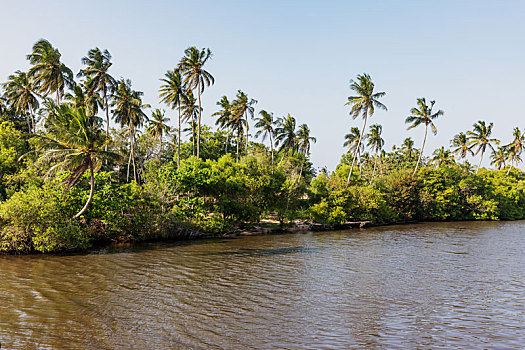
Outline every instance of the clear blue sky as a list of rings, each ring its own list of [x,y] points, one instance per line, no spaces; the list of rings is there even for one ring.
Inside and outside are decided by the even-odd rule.
[[[15,70],[28,68],[25,56],[38,38],[46,38],[61,51],[64,62],[76,72],[81,68],[80,58],[95,46],[109,50],[113,56],[115,77],[131,78],[134,88],[145,92],[145,102],[157,107],[159,80],[166,70],[174,67],[188,46],[209,47],[215,56],[206,68],[216,77],[216,84],[204,92],[203,99],[205,122],[213,123],[209,115],[217,110],[215,103],[224,93],[232,98],[239,88],[258,101],[257,110],[265,109],[281,116],[290,113],[301,123],[307,123],[318,141],[311,150],[315,166],[334,168],[343,152],[343,138],[351,126],[361,125],[361,120],[352,121],[344,104],[350,93],[348,80],[363,72],[371,74],[378,90],[387,92],[384,102],[389,108],[388,112],[377,112],[370,121],[382,124],[387,150],[411,135],[419,148],[424,130],[406,131],[404,120],[419,96],[437,100],[436,106],[446,113],[437,123],[439,134],[429,139],[425,154],[448,142],[456,132],[468,130],[479,119],[495,122],[494,135],[506,142],[510,141],[512,127],[524,127],[525,113],[519,106],[525,95],[525,1],[386,1],[158,1],[51,1],[0,0],[2,15],[0,22],[0,82]],[[175,112],[169,114],[175,122]]]

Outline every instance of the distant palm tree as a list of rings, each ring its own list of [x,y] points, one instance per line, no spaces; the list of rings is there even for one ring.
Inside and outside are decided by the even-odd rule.
[[[473,131],[468,131],[467,134],[469,141],[468,143],[470,150],[477,147],[477,149],[474,154],[477,156],[481,151],[480,161],[476,173],[478,173],[480,167],[483,159],[484,154],[486,150],[487,146],[493,151],[495,150],[492,144],[499,145],[499,140],[490,137],[492,133],[493,123],[490,123],[487,127],[485,121],[479,121],[473,125]]]
[[[269,137],[271,152],[271,157],[272,167],[274,164],[274,160],[273,139],[275,122],[273,118],[273,113],[269,113],[262,109],[259,113],[260,117],[257,118],[255,126],[258,130],[255,136],[257,138],[262,135],[262,141],[264,142],[268,136]]]
[[[75,108],[83,107],[86,108],[86,113],[90,115],[96,115],[100,106],[102,101],[97,91],[92,94],[86,94],[85,90],[79,85],[74,85],[71,91],[64,95],[64,99]]]
[[[197,103],[196,99],[191,91],[187,91],[186,98],[183,102],[182,109],[182,122],[189,122],[190,126],[193,131],[191,139],[192,139],[192,154],[195,155],[196,151],[196,146],[198,134],[198,125],[197,121],[200,109],[196,103]],[[188,130],[186,127],[183,131]]]
[[[453,154],[450,150],[446,149],[442,146],[434,151],[433,154],[432,162],[438,167],[440,167],[446,165],[451,165],[455,163]]]
[[[225,153],[228,153],[228,148],[229,140],[231,132],[232,114],[232,106],[227,97],[228,96],[222,96],[221,100],[216,103],[222,109],[212,114],[212,116],[218,117],[215,123],[219,128],[223,130],[227,130],[227,136],[225,146]]]
[[[503,147],[498,147],[498,149],[493,151],[491,155],[491,165],[494,165],[497,170],[501,170],[501,168],[505,166],[505,163],[507,159],[507,150]]]
[[[109,135],[109,126],[110,122],[109,111],[109,98],[112,90],[114,90],[116,86],[116,80],[108,73],[109,69],[112,65],[111,59],[112,57],[108,50],[101,51],[98,47],[89,51],[87,56],[82,58],[81,61],[86,67],[77,74],[78,77],[86,77],[87,79],[85,84],[87,96],[91,97],[100,95],[102,102],[102,107],[106,115],[106,135]]]
[[[131,81],[122,79],[118,82],[112,104],[115,121],[123,127],[125,126],[129,127],[130,149],[130,157],[128,161],[127,181],[129,181],[130,162],[133,166],[134,178],[137,182],[137,174],[135,162],[135,137],[138,128],[142,127],[144,121],[148,119],[146,115],[143,111],[143,108],[148,107],[148,105],[143,105],[142,100],[143,92],[131,90]]]
[[[105,151],[104,148],[109,141],[109,137],[102,130],[102,120],[98,117],[86,114],[85,108],[75,108],[69,105],[55,106],[53,114],[46,120],[47,133],[38,136],[39,148],[42,153],[40,159],[45,163],[53,163],[47,174],[52,174],[60,170],[66,170],[70,172],[66,180],[66,189],[78,183],[83,174],[89,170],[90,174],[90,194],[84,206],[73,218],[78,218],[86,211],[93,198],[95,189],[94,174],[100,167],[104,159],[117,159],[118,155],[114,153]]]
[[[522,162],[522,159],[520,154],[516,152],[517,151],[513,148],[508,148],[506,154],[506,160],[509,162],[510,166],[506,174],[507,175],[509,174],[514,165],[517,166],[518,166],[518,164]]]
[[[243,115],[245,119],[245,124],[244,122],[246,132],[245,151],[246,157],[248,154],[248,140],[249,134],[248,135],[249,128],[249,124],[248,119],[249,115],[253,120],[254,114],[254,109],[253,105],[257,103],[257,101],[253,99],[249,99],[245,93],[240,90],[239,89],[235,99],[231,105],[232,114],[234,118],[238,118]]]
[[[157,140],[159,141],[159,149],[158,160],[160,161],[161,156],[162,152],[162,143],[164,134],[168,135],[171,129],[167,124],[169,122],[169,118],[164,118],[165,112],[164,110],[157,109],[152,112],[152,118],[148,121],[149,125],[147,130],[149,134],[153,136]]]
[[[177,166],[180,167],[180,156],[181,134],[181,104],[185,102],[188,98],[187,93],[182,81],[182,77],[179,70],[175,69],[174,71],[167,71],[164,78],[160,80],[164,83],[160,88],[159,93],[160,91],[161,102],[163,102],[173,109],[178,108],[178,126],[177,130],[178,134],[177,141]]]
[[[468,139],[467,135],[463,132],[461,132],[454,136],[454,137],[451,141],[451,146],[454,147],[453,152],[461,158],[459,159],[464,159],[470,152],[471,156],[473,153],[470,149],[468,143]]]
[[[348,97],[348,102],[344,105],[352,105],[350,113],[353,119],[357,118],[361,114],[363,118],[363,125],[357,147],[356,148],[358,151],[362,141],[368,117],[372,117],[376,107],[387,111],[387,107],[378,100],[385,96],[386,92],[380,92],[374,93],[374,88],[375,86],[368,74],[357,75],[357,81],[351,80],[350,83],[350,89],[358,95]],[[357,151],[354,155],[347,182],[348,186],[350,179],[357,156]]]
[[[61,97],[63,96],[66,87],[73,87],[74,83],[72,70],[60,61],[61,55],[58,49],[53,48],[49,41],[41,39],[34,44],[32,53],[26,56],[33,66],[29,69],[28,76],[32,79],[37,87],[39,92],[45,97],[50,94],[56,93],[56,103],[60,104]]]
[[[437,110],[439,111],[433,113],[432,111],[435,101],[430,101],[430,106],[427,105],[425,98],[418,98],[417,101],[418,107],[411,108],[411,115],[405,119],[405,123],[410,123],[411,125],[406,129],[409,130],[423,124],[425,125],[425,132],[423,142],[416,166],[414,170],[414,174],[416,174],[419,165],[421,161],[427,136],[428,127],[430,126],[432,132],[436,135],[438,130],[432,121],[445,113],[441,110]]]
[[[199,51],[196,47],[190,47],[185,50],[185,55],[181,60],[179,64],[179,68],[184,78],[184,83],[188,89],[196,89],[198,100],[198,119],[197,142],[197,157],[200,157],[200,145],[201,123],[201,95],[204,91],[205,86],[209,86],[214,84],[214,78],[210,73],[203,69],[204,64],[212,57],[211,50],[209,49],[203,49]]]
[[[513,152],[519,155],[523,152],[525,141],[525,134],[521,132],[521,130],[517,127],[516,126],[513,130],[513,141],[509,144],[505,146],[513,150]]]
[[[413,152],[415,151],[414,146],[414,142],[412,138],[410,137],[406,137],[408,138],[405,138],[401,146],[401,149],[410,160],[412,157]]]
[[[378,156],[382,149],[384,145],[384,140],[381,136],[382,132],[382,126],[378,124],[370,125],[370,130],[366,137],[367,141],[368,139],[367,146],[370,147],[375,153],[374,167],[373,169],[372,178],[373,180],[376,171],[377,163]]]
[[[283,155],[280,161],[281,162],[283,161],[284,157],[289,150],[292,150],[292,155],[297,148],[296,122],[295,118],[289,114],[283,118],[279,118],[277,122],[277,127],[275,130],[275,144],[277,147],[280,143],[279,151],[283,151]]]
[[[10,75],[7,82],[4,85],[6,100],[14,111],[19,114],[28,117],[28,128],[30,132],[36,133],[36,126],[34,114],[39,107],[38,96],[34,83],[25,72],[16,71],[14,75]]]
[[[301,164],[301,168],[300,170],[299,177],[301,177],[305,161],[310,152],[311,144],[317,141],[315,137],[310,136],[310,130],[307,124],[302,124],[298,127],[297,134],[297,143],[298,151],[303,154],[304,158]]]

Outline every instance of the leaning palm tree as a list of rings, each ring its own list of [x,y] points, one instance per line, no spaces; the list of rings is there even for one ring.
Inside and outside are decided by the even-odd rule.
[[[90,174],[90,194],[84,206],[73,218],[78,218],[85,212],[92,201],[95,189],[94,173],[99,169],[104,159],[117,159],[119,155],[103,150],[110,139],[102,131],[102,120],[98,117],[87,114],[85,108],[75,108],[69,105],[55,106],[51,115],[46,121],[46,133],[38,136],[38,148],[41,152],[40,160],[44,163],[52,164],[48,171],[48,176],[60,171],[69,171],[70,173],[65,181],[67,189],[77,184],[84,173],[89,170]]]
[[[376,107],[387,111],[387,107],[378,100],[385,96],[386,92],[374,92],[374,88],[375,86],[369,75],[365,73],[365,74],[357,76],[357,81],[351,80],[350,83],[350,89],[358,95],[348,97],[348,102],[344,105],[351,105],[350,114],[354,120],[361,114],[363,118],[363,126],[356,150],[358,150],[362,141],[368,117],[372,117]],[[349,184],[354,165],[357,158],[357,151],[354,155],[347,182],[347,186]]]
[[[36,133],[36,126],[34,113],[39,108],[38,96],[34,83],[25,72],[17,71],[14,74],[9,76],[7,81],[4,85],[6,99],[8,103],[15,112],[21,115],[28,116],[28,126],[29,132]]]
[[[468,143],[470,150],[477,147],[477,151],[473,154],[476,156],[481,152],[481,155],[478,167],[475,173],[478,173],[480,167],[483,159],[484,154],[486,150],[487,146],[494,152],[494,148],[492,144],[499,145],[499,140],[490,137],[492,133],[493,123],[490,123],[487,127],[485,121],[477,121],[473,126],[473,131],[468,131],[467,134],[469,141]]]
[[[425,125],[425,130],[423,142],[416,166],[414,170],[414,174],[416,174],[419,165],[421,161],[427,136],[428,127],[430,126],[432,132],[435,136],[437,133],[437,129],[433,121],[435,119],[444,114],[443,110],[439,110],[435,113],[432,110],[436,101],[430,101],[430,107],[426,102],[425,98],[418,98],[417,101],[418,107],[411,108],[411,115],[405,119],[405,123],[410,123],[411,125],[406,129],[409,130],[423,124]]]
[[[463,132],[461,132],[454,136],[454,137],[451,141],[451,146],[454,147],[453,152],[461,158],[459,159],[464,159],[470,152],[471,156],[473,154],[469,147],[468,143],[468,139],[467,135]]]
[[[280,144],[279,151],[283,151],[283,155],[280,161],[281,164],[287,152],[291,150],[293,154],[297,148],[296,122],[295,118],[289,114],[283,118],[279,118],[277,122],[278,127],[275,130],[275,144],[276,146]]]
[[[357,154],[357,162],[359,166],[359,170],[361,174],[362,164],[361,155],[364,150],[364,143],[360,141],[361,137],[361,133],[358,127],[352,127],[349,133],[345,135],[345,141],[343,144],[344,147],[348,147],[348,148],[352,155]],[[362,141],[367,137],[365,135],[361,141]]]
[[[112,57],[108,50],[101,51],[98,47],[89,51],[87,56],[83,57],[81,61],[86,67],[77,74],[78,77],[87,77],[86,85],[85,83],[88,98],[96,95],[100,95],[102,102],[102,108],[104,109],[106,116],[106,135],[109,135],[109,126],[110,122],[109,111],[109,99],[111,91],[115,89],[116,81],[108,72],[112,64],[111,59]]]
[[[177,141],[177,166],[180,167],[180,156],[181,134],[181,104],[187,100],[187,92],[183,85],[182,78],[179,70],[177,69],[171,71],[168,70],[165,74],[165,78],[160,80],[164,83],[160,88],[159,93],[160,91],[161,102],[163,102],[173,109],[178,108],[178,126],[177,130],[178,134]]]
[[[310,131],[309,127],[305,124],[301,124],[298,128],[297,133],[297,143],[298,151],[304,156],[303,160],[301,164],[301,168],[299,173],[299,177],[301,177],[305,161],[310,152],[311,144],[317,141],[315,137],[310,136]]]
[[[513,141],[509,144],[505,146],[513,150],[513,152],[519,155],[522,153],[525,146],[525,134],[521,132],[521,130],[517,127],[516,126],[513,130]]]
[[[378,124],[370,125],[370,130],[366,137],[367,141],[368,139],[367,146],[370,147],[375,153],[374,166],[371,181],[374,177],[377,165],[377,160],[380,153],[384,145],[384,140],[381,136],[382,130],[382,126]]]
[[[122,127],[129,126],[130,150],[130,156],[128,161],[127,180],[129,182],[129,176],[130,164],[133,163],[133,173],[135,181],[137,181],[137,174],[135,160],[135,137],[138,128],[142,127],[144,121],[148,119],[146,115],[142,110],[149,105],[143,105],[141,98],[143,94],[142,92],[132,90],[131,85],[131,81],[122,79],[118,83],[112,103],[114,118],[115,116],[115,122],[120,123]]]
[[[260,117],[256,118],[256,122],[255,126],[258,130],[255,135],[256,138],[262,136],[263,143],[268,136],[269,139],[270,146],[271,152],[271,157],[272,167],[274,164],[274,158],[273,139],[275,122],[273,117],[273,113],[269,113],[262,109],[259,113]]]
[[[249,115],[253,120],[254,113],[254,109],[253,105],[257,103],[257,101],[253,99],[249,99],[245,93],[240,90],[239,89],[236,98],[232,103],[231,107],[233,118],[238,118],[242,116],[244,117],[245,121],[244,123],[246,131],[245,147],[246,157],[248,154],[248,150],[249,124],[248,119]]]
[[[205,86],[209,86],[214,84],[214,78],[210,73],[203,69],[204,64],[212,57],[211,50],[209,49],[203,49],[199,51],[196,47],[190,47],[185,50],[185,55],[181,60],[178,66],[184,78],[184,83],[188,89],[196,89],[198,101],[198,119],[197,142],[197,157],[200,157],[200,146],[201,124],[201,95],[204,91]]]
[[[148,121],[149,125],[147,130],[149,134],[153,136],[159,143],[159,151],[158,158],[159,162],[162,152],[162,144],[164,134],[168,135],[171,129],[167,124],[170,119],[164,116],[166,111],[157,109],[152,112],[152,118]]]
[[[72,87],[74,83],[72,70],[60,61],[61,55],[58,49],[54,48],[46,39],[41,39],[34,44],[32,53],[26,57],[33,66],[29,70],[28,75],[34,80],[39,92],[45,97],[50,94],[56,93],[56,103],[60,104],[61,97],[63,96],[66,87]]]
[[[501,168],[505,166],[505,163],[507,159],[507,150],[503,147],[498,147],[498,149],[493,151],[490,158],[491,158],[491,165],[494,165],[497,170],[501,170]]]
[[[514,166],[516,166],[523,161],[520,154],[516,152],[517,151],[513,148],[508,148],[506,154],[506,160],[509,162],[510,166],[506,174],[507,175],[509,174],[513,167]]]
[[[438,167],[451,165],[455,163],[453,154],[450,150],[446,149],[442,146],[434,151],[433,154],[432,162]]]

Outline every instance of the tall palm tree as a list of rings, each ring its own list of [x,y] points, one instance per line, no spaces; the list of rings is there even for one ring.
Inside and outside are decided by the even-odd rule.
[[[34,83],[25,72],[17,71],[14,74],[9,76],[7,81],[4,85],[6,100],[16,113],[21,115],[28,116],[28,128],[30,132],[36,133],[36,126],[34,113],[39,108],[38,95]]]
[[[473,153],[469,147],[468,143],[468,139],[467,135],[463,132],[461,132],[454,136],[454,137],[451,141],[451,146],[454,147],[453,152],[461,158],[459,159],[464,159],[469,153],[473,155]]]
[[[197,142],[197,157],[200,157],[200,146],[201,124],[201,95],[204,91],[205,86],[209,86],[214,84],[214,78],[210,73],[203,69],[204,64],[212,57],[211,50],[209,49],[203,49],[199,51],[196,47],[190,47],[185,50],[185,56],[180,60],[179,67],[184,78],[184,83],[188,89],[196,89],[198,100],[198,119]]]
[[[52,174],[60,170],[67,170],[71,172],[66,179],[66,189],[77,184],[84,173],[89,170],[90,174],[90,194],[84,206],[73,218],[78,218],[85,212],[92,201],[95,189],[94,172],[100,168],[103,159],[118,159],[117,154],[103,150],[109,140],[102,130],[102,120],[98,117],[87,114],[85,108],[75,108],[69,105],[56,106],[52,114],[46,121],[46,133],[38,137],[38,145],[42,153],[40,159],[45,163],[53,163],[47,174]]]
[[[507,150],[503,147],[498,147],[498,149],[493,151],[491,155],[491,165],[494,165],[497,170],[501,170],[501,168],[505,166],[505,163],[507,159]]]
[[[353,154],[357,154],[357,161],[359,166],[359,170],[361,174],[362,165],[361,156],[364,150],[364,143],[360,141],[362,134],[358,127],[352,127],[349,133],[345,135],[345,141],[343,145],[344,147],[348,147],[349,151]],[[366,135],[364,135],[361,141],[365,139]]]
[[[484,154],[486,150],[487,146],[494,152],[494,148],[492,144],[499,145],[499,140],[490,137],[492,133],[493,123],[490,123],[487,127],[485,121],[477,121],[473,126],[473,131],[467,131],[468,140],[469,140],[468,144],[471,150],[477,147],[477,150],[473,153],[476,157],[481,151],[480,161],[476,173],[478,173],[480,167],[483,159]]]
[[[108,50],[101,51],[98,47],[90,50],[87,55],[80,60],[86,67],[77,74],[78,77],[87,77],[86,85],[87,96],[91,97],[95,95],[101,95],[102,105],[106,115],[106,135],[109,135],[109,126],[110,122],[109,111],[109,102],[110,92],[115,89],[116,81],[108,72],[112,64],[111,59],[112,57]]]
[[[270,143],[272,167],[274,164],[274,158],[273,139],[275,122],[273,117],[273,113],[269,113],[262,109],[259,113],[260,117],[256,118],[256,122],[255,126],[258,130],[255,135],[256,138],[262,136],[263,143],[268,136]]]
[[[249,99],[245,93],[240,90],[239,89],[236,98],[232,103],[232,114],[234,118],[238,118],[244,115],[245,123],[244,123],[246,131],[245,147],[246,157],[248,154],[248,150],[249,124],[248,119],[249,115],[253,120],[254,113],[254,109],[253,105],[257,103],[257,101],[253,99]]]
[[[187,91],[186,99],[183,101],[182,110],[182,122],[190,122],[190,127],[192,131],[192,135],[193,155],[195,155],[198,132],[198,123],[197,121],[199,113],[202,109],[196,104],[197,102],[192,92],[191,91]],[[185,128],[183,131],[189,129]]]
[[[137,174],[135,160],[135,136],[138,128],[142,127],[144,121],[148,119],[142,108],[150,107],[142,103],[142,99],[143,93],[140,91],[134,91],[131,86],[131,81],[122,79],[118,82],[114,97],[112,102],[113,112],[115,118],[115,122],[119,123],[122,127],[126,126],[129,127],[130,149],[130,157],[128,161],[127,181],[129,181],[129,175],[130,163],[133,163],[133,173],[135,181],[137,181]]]
[[[160,88],[159,93],[160,91],[161,102],[163,102],[173,109],[178,108],[178,126],[177,133],[178,131],[177,144],[177,166],[180,167],[180,156],[181,134],[181,104],[185,102],[188,99],[186,90],[183,84],[181,73],[178,69],[171,71],[168,70],[165,74],[165,78],[161,79],[164,84]]]
[[[168,135],[171,129],[167,124],[170,119],[164,116],[166,111],[157,109],[152,112],[152,118],[148,121],[149,125],[147,130],[149,134],[159,141],[159,149],[158,160],[160,161],[161,156],[162,152],[162,146],[163,136],[164,134]]]
[[[411,125],[406,129],[409,130],[423,124],[425,126],[425,130],[423,142],[416,166],[414,170],[414,174],[416,174],[419,165],[421,161],[427,136],[428,127],[430,126],[432,132],[435,136],[437,133],[437,129],[433,121],[444,113],[441,109],[436,112],[432,111],[435,101],[430,101],[430,107],[426,102],[425,98],[418,98],[417,103],[418,107],[411,108],[411,115],[405,119],[405,123],[410,123]]]
[[[278,126],[275,130],[275,144],[276,146],[280,144],[279,151],[283,150],[283,155],[280,162],[282,162],[286,153],[292,150],[292,155],[297,148],[296,119],[289,114],[283,118],[279,118],[277,124]]]
[[[432,162],[438,167],[440,167],[446,165],[451,165],[455,163],[453,154],[450,150],[446,149],[442,146],[434,151],[433,154]]]
[[[374,92],[374,88],[375,86],[369,75],[365,73],[365,74],[357,76],[357,81],[351,80],[350,83],[350,89],[357,95],[348,97],[348,102],[344,105],[351,105],[350,115],[354,119],[361,115],[363,119],[363,126],[356,150],[358,150],[362,141],[368,117],[372,117],[376,108],[387,110],[387,107],[378,100],[385,96],[386,92]],[[348,186],[350,179],[357,156],[357,151],[354,155],[350,171],[347,182]]]
[[[46,39],[41,39],[34,44],[32,53],[26,56],[29,61],[33,66],[29,70],[28,74],[30,78],[34,80],[35,84],[38,88],[38,92],[45,97],[50,94],[56,93],[56,103],[60,104],[61,97],[63,96],[66,87],[72,87],[74,83],[72,70],[60,61],[61,57],[59,50],[53,47]]]
[[[310,130],[307,124],[302,124],[298,127],[297,134],[297,144],[298,150],[304,157],[301,166],[299,177],[301,176],[306,158],[310,152],[311,144],[317,141],[315,137],[310,136]]]
[[[366,137],[367,141],[368,139],[367,146],[370,147],[375,153],[374,167],[373,169],[372,178],[373,180],[376,171],[377,163],[378,156],[382,149],[384,145],[384,140],[381,136],[382,132],[382,126],[378,124],[374,124],[370,126],[370,130]]]
[[[519,155],[523,152],[525,141],[525,134],[521,132],[521,130],[517,127],[516,126],[513,130],[513,141],[509,144],[505,146],[511,149],[518,155]]]
[[[222,108],[218,111],[211,115],[217,117],[215,124],[222,130],[227,129],[227,136],[225,146],[225,153],[228,153],[228,148],[229,140],[231,132],[232,112],[232,106],[227,97],[228,96],[222,96],[222,98],[215,104]]]

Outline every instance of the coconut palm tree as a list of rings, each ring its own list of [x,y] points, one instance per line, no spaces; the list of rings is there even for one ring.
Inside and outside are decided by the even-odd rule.
[[[211,50],[209,49],[203,49],[199,51],[196,47],[190,47],[185,50],[185,55],[181,60],[179,64],[179,68],[184,78],[184,83],[187,88],[197,91],[198,105],[198,119],[197,142],[197,158],[200,154],[201,114],[201,95],[204,91],[205,86],[209,86],[214,84],[214,78],[210,73],[203,69],[204,64],[212,57]]]
[[[414,147],[414,142],[412,138],[410,137],[406,137],[408,138],[405,138],[401,146],[401,149],[410,160],[415,150]]]
[[[41,39],[34,44],[32,53],[26,56],[32,66],[28,72],[29,77],[33,80],[39,91],[44,97],[55,92],[56,96],[56,103],[60,104],[61,97],[63,96],[66,87],[70,88],[74,86],[73,72],[67,66],[60,61],[61,57],[59,50],[53,47],[46,39]]]
[[[129,126],[130,150],[130,156],[128,162],[127,181],[129,181],[129,176],[130,164],[133,163],[133,173],[135,181],[137,181],[137,174],[135,160],[135,137],[138,128],[142,127],[144,121],[148,119],[142,108],[150,107],[142,103],[143,92],[132,90],[131,81],[122,79],[118,82],[111,106],[114,108],[113,111],[115,122],[119,123],[122,127]]]
[[[345,141],[343,145],[344,147],[348,147],[349,151],[353,154],[357,154],[360,174],[362,167],[361,155],[364,150],[364,143],[360,142],[361,136],[361,132],[358,127],[352,127],[349,133],[345,135]],[[366,136],[363,136],[363,141]]]
[[[178,126],[177,130],[178,134],[177,141],[177,166],[180,167],[180,156],[181,134],[181,104],[185,102],[188,99],[187,92],[183,84],[180,70],[176,69],[172,71],[168,70],[165,74],[165,78],[161,79],[164,84],[160,88],[159,93],[160,91],[161,102],[163,102],[173,109],[178,108]]]
[[[297,134],[297,144],[298,150],[304,157],[301,166],[299,177],[301,177],[305,161],[310,152],[311,144],[316,142],[316,138],[311,136],[310,135],[310,130],[307,124],[302,124],[298,127]]]
[[[116,80],[108,73],[109,69],[112,65],[111,59],[112,57],[108,50],[101,51],[98,47],[90,50],[87,55],[80,60],[86,67],[77,74],[77,77],[86,77],[87,79],[85,84],[87,96],[91,98],[96,95],[100,95],[102,102],[102,108],[105,112],[106,116],[106,135],[109,135],[109,126],[110,122],[109,111],[109,100],[111,91],[115,89],[116,84]]]
[[[503,147],[498,147],[498,149],[493,151],[491,155],[491,165],[494,165],[497,170],[501,170],[501,168],[505,166],[505,163],[507,159],[507,150]]]
[[[269,138],[271,153],[271,157],[272,167],[274,164],[274,158],[273,139],[275,122],[273,117],[273,113],[269,113],[263,109],[259,113],[260,117],[256,118],[256,122],[255,126],[258,130],[255,135],[256,138],[262,136],[263,143],[267,137]]]
[[[170,119],[164,116],[166,111],[158,109],[152,112],[152,118],[148,120],[149,125],[147,131],[151,135],[157,140],[159,141],[159,150],[158,159],[160,163],[160,159],[162,152],[162,143],[164,134],[168,135],[171,129],[167,124]]]
[[[468,142],[468,138],[466,134],[463,132],[461,132],[454,136],[454,137],[451,141],[451,146],[455,148],[452,151],[462,159],[466,158],[466,157],[470,152],[471,156],[473,154],[469,147]]]
[[[368,139],[367,146],[370,147],[375,153],[374,167],[371,180],[373,179],[376,171],[377,163],[378,156],[382,149],[384,145],[384,140],[381,136],[382,132],[382,126],[378,124],[374,124],[370,126],[370,130],[366,137],[367,141]]]
[[[521,132],[519,128],[515,127],[513,130],[513,141],[509,144],[505,146],[511,149],[518,155],[519,155],[523,152],[525,141],[525,134]]]
[[[232,102],[231,107],[233,118],[238,118],[244,116],[245,120],[244,126],[246,131],[245,147],[246,157],[248,154],[248,150],[249,124],[248,119],[249,115],[253,120],[254,114],[254,109],[253,105],[257,103],[257,101],[253,99],[249,99],[245,93],[240,90],[239,89],[235,100]]]
[[[25,72],[17,71],[14,74],[9,76],[7,81],[4,85],[6,100],[15,112],[21,115],[28,116],[28,128],[30,132],[36,133],[36,126],[34,113],[39,108],[38,95],[34,83]]]
[[[361,115],[363,119],[363,126],[356,150],[358,150],[362,141],[368,117],[372,117],[376,108],[387,110],[387,107],[378,100],[385,96],[386,92],[374,92],[375,86],[369,75],[365,73],[365,74],[357,76],[357,81],[351,80],[350,83],[350,89],[357,95],[348,97],[348,102],[344,105],[351,105],[350,115],[354,119]],[[357,151],[354,155],[347,182],[347,186],[349,184],[354,165],[357,158]]]
[[[433,121],[440,116],[441,116],[445,113],[441,110],[436,111],[438,112],[433,112],[432,110],[435,104],[435,101],[430,101],[430,107],[427,103],[425,98],[418,98],[417,103],[418,107],[411,108],[411,115],[405,119],[405,123],[410,123],[411,125],[406,129],[409,130],[423,124],[425,126],[425,130],[423,142],[416,166],[414,170],[414,174],[416,174],[419,165],[421,161],[427,136],[428,127],[430,126],[432,132],[435,136],[437,133],[437,129]]]
[[[222,96],[221,100],[220,100],[215,104],[222,108],[219,110],[211,115],[217,117],[215,124],[220,128],[218,129],[227,130],[227,136],[225,146],[225,153],[228,153],[228,148],[229,140],[231,132],[232,110],[232,106],[227,97],[228,96]]]
[[[453,154],[450,150],[446,149],[442,146],[434,151],[433,154],[432,162],[438,167],[440,167],[446,165],[451,165],[455,163]]]
[[[186,99],[183,101],[182,110],[182,122],[190,122],[190,129],[186,128],[182,131],[192,130],[192,143],[193,149],[192,154],[195,155],[196,150],[196,146],[198,134],[198,125],[197,121],[200,109],[196,103],[197,103],[196,99],[191,91],[187,91]]]
[[[510,166],[506,174],[507,175],[509,174],[513,167],[514,166],[518,167],[518,164],[522,162],[522,159],[520,153],[517,153],[515,149],[515,148],[510,147],[512,148],[507,148],[506,156],[506,160],[509,162]]]
[[[67,189],[77,184],[84,173],[90,171],[90,194],[84,206],[73,218],[78,218],[85,212],[92,201],[95,189],[94,173],[99,169],[104,159],[117,159],[119,155],[103,150],[110,139],[102,131],[102,120],[98,117],[87,114],[85,107],[75,108],[71,105],[55,106],[50,116],[46,121],[46,133],[38,136],[38,147],[41,152],[40,158],[42,162],[52,164],[48,171],[49,176],[59,171],[66,170],[70,172],[65,182]]]
[[[480,161],[476,173],[478,173],[480,167],[483,159],[484,154],[486,150],[487,146],[494,152],[494,148],[492,144],[499,145],[500,141],[494,138],[490,138],[492,133],[493,123],[490,123],[487,127],[485,121],[477,121],[473,126],[473,131],[468,131],[467,134],[469,142],[468,143],[470,150],[477,147],[477,150],[473,153],[476,157],[481,151]]]
[[[283,161],[284,157],[289,150],[292,150],[292,155],[297,148],[296,119],[289,114],[283,118],[279,118],[277,122],[277,127],[275,130],[275,146],[278,146],[280,143],[279,151],[283,151],[283,155],[280,161],[281,162]]]

